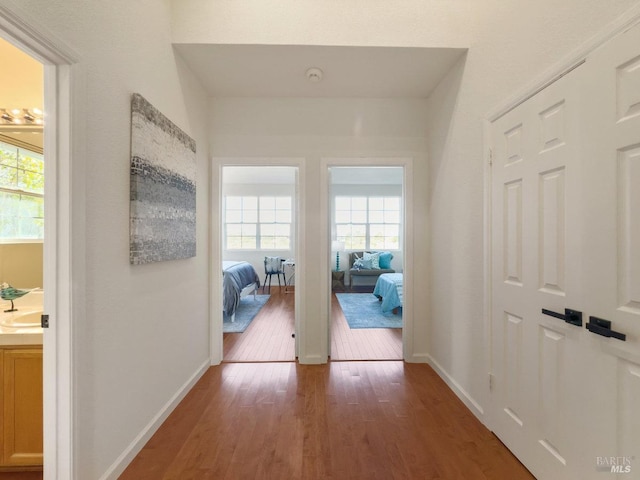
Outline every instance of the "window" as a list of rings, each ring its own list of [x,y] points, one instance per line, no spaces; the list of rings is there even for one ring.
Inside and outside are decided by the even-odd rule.
[[[44,159],[42,155],[35,152],[16,147],[6,143],[0,142],[0,240],[33,240],[44,239]]]
[[[336,196],[335,201],[335,220],[337,240],[344,242],[347,250],[382,249],[391,249],[396,250],[400,248],[400,235],[401,201],[400,197],[368,197],[364,196],[356,197]]]
[[[287,196],[225,196],[225,218],[226,248],[230,250],[247,249],[253,249],[286,250],[290,248],[292,213],[292,198]]]

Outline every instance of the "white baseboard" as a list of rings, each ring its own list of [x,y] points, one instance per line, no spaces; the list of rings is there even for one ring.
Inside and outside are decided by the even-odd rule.
[[[161,409],[152,419],[149,423],[100,478],[100,480],[116,480],[140,451],[176,407],[210,366],[211,362],[208,358],[186,382]]]
[[[472,412],[483,424],[485,424],[484,411],[480,404],[475,401],[453,377],[450,376],[434,358],[428,355],[428,362],[437,373],[449,387]]]
[[[430,363],[430,356],[427,354],[413,354],[403,360],[408,363]]]
[[[307,356],[302,356],[298,357],[298,363],[301,364],[306,364],[313,365],[324,364],[328,363],[328,359],[326,356],[314,355],[305,355]]]

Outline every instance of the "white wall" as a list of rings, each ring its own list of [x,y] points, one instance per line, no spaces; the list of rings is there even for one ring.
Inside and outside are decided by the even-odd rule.
[[[75,293],[86,298],[86,316],[74,318],[76,434],[75,443],[76,479],[97,479],[104,475],[182,385],[208,361],[209,303],[208,278],[209,261],[208,210],[209,174],[206,99],[203,89],[173,52],[170,39],[168,2],[154,0],[95,2],[68,0],[64,2],[42,2],[35,0],[22,0],[10,4],[13,10],[46,29],[76,51],[81,60],[75,69],[73,96],[82,129],[74,132],[74,141],[85,146],[85,154],[75,160],[86,173],[86,224],[76,226],[86,241],[86,259],[75,259],[75,274],[86,282],[73,286]],[[129,265],[129,208],[130,96],[137,91],[197,141],[197,258],[138,266]]]
[[[425,153],[426,108],[424,100],[390,99],[216,98],[211,100],[211,119],[210,142],[215,163],[212,169],[213,185],[218,184],[221,158],[267,158],[274,162],[278,158],[304,158],[304,182],[298,188],[305,209],[299,217],[306,249],[304,277],[296,275],[296,291],[303,297],[304,311],[299,313],[306,343],[301,347],[301,362],[327,358],[327,319],[321,318],[322,304],[325,300],[318,294],[321,274],[328,267],[319,261],[319,253],[329,240],[321,236],[321,225],[327,219],[320,218],[321,178],[321,158],[412,157],[414,162],[414,210],[426,213],[427,197],[427,164]],[[426,318],[419,314],[416,318],[415,350],[426,354]],[[427,267],[427,250],[420,250],[415,254],[414,267],[416,272],[425,272]],[[414,227],[416,238],[426,238],[426,223],[417,220]],[[416,275],[416,292],[427,292],[425,275]],[[212,222],[219,225],[219,203],[213,197]]]
[[[432,306],[424,305],[430,316],[430,351],[432,360],[479,408],[474,412],[479,415],[487,399],[487,371],[483,322],[483,152],[482,121],[487,112],[553,64],[627,9],[638,4],[638,0],[545,0],[534,2],[492,0],[444,2],[436,0],[411,0],[401,2],[367,2],[366,9],[360,2],[319,2],[311,0],[285,0],[278,7],[256,0],[240,3],[222,0],[174,0],[173,33],[175,42],[211,43],[450,47],[470,47],[469,54],[462,58],[431,96],[423,112],[429,112],[429,124],[422,132],[428,134],[430,167],[428,183],[423,184],[427,200],[417,206],[416,255],[427,254],[431,260]],[[248,121],[265,150],[279,151],[268,116],[263,116],[264,137],[253,122]],[[219,148],[231,148],[233,134],[220,125]],[[289,150],[306,155],[298,137],[288,137]],[[317,211],[315,187],[309,185],[310,212]],[[248,133],[243,125],[237,125],[236,141]],[[427,172],[416,171],[415,177],[418,182],[427,182]],[[314,145],[317,138],[310,129],[303,137]],[[329,127],[323,124],[316,128],[322,133]],[[431,234],[427,235],[427,221],[431,222]],[[291,109],[290,115],[302,114]],[[305,123],[312,127],[313,119]]]
[[[432,299],[430,330],[430,351],[433,360],[482,408],[488,401],[488,365],[484,362],[486,342],[483,325],[483,171],[486,159],[483,155],[483,117],[514,93],[528,84],[630,7],[640,4],[637,0],[547,0],[524,2],[491,0],[479,3],[469,13],[475,20],[473,28],[473,45],[432,94],[428,103],[429,121],[428,133],[430,166],[431,271]]]
[[[399,1],[375,0],[365,2],[353,1],[281,0],[276,4],[259,0],[246,0],[240,3],[228,0],[173,0],[173,38],[176,43],[265,44],[296,45],[324,45],[466,47],[470,44],[471,26],[474,20],[476,0],[457,0],[453,2],[440,0],[403,0]],[[477,6],[478,11],[484,7]]]

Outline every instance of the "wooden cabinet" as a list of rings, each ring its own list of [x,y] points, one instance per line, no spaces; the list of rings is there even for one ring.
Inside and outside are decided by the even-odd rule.
[[[29,346],[11,347],[0,347],[0,372],[2,389],[0,415],[0,440],[1,444],[0,469],[20,469],[18,467],[26,467],[41,466],[43,462],[43,373],[42,346]]]

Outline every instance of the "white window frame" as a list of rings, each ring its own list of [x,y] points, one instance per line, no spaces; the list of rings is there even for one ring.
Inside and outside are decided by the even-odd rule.
[[[293,224],[293,197],[289,195],[266,194],[260,195],[239,195],[229,194],[224,196],[224,248],[228,251],[290,251],[293,240],[292,230]],[[227,222],[228,209],[227,206],[227,199],[231,197],[241,198],[244,205],[245,199],[256,199],[256,210],[255,221],[243,222]],[[237,225],[241,226],[241,231],[243,230],[242,226],[250,226],[255,228],[255,247],[242,248],[229,248],[229,242],[228,225]],[[288,247],[278,247],[264,246],[262,239],[274,237],[273,235],[262,235],[263,226],[274,225],[276,229],[279,226],[287,225],[288,229],[287,235],[275,235],[275,237],[284,237],[288,238]],[[276,205],[273,210],[274,214],[274,222],[262,221],[261,214],[265,209],[261,205],[262,199],[275,199]],[[284,198],[288,199],[289,205],[288,212],[289,222],[278,221],[277,212],[285,209],[277,209],[277,199]],[[241,207],[242,216],[245,217],[245,209]],[[253,235],[245,235],[248,237],[253,237]],[[244,237],[242,232],[240,238]]]
[[[0,185],[0,192],[21,196],[20,201],[22,197],[39,198],[44,198],[44,184],[41,192],[35,192],[21,189],[17,186]],[[0,237],[0,244],[36,243],[43,243],[44,239],[44,223],[40,235],[36,237],[24,237],[20,236],[12,237]],[[20,152],[23,151],[43,157],[43,153],[41,149],[39,152],[37,148],[29,148],[23,145],[19,145],[12,143],[10,138],[3,137],[0,141],[3,147],[10,147],[16,151],[16,158],[20,158]],[[19,175],[19,171],[26,171],[26,169],[19,167],[19,163],[14,166],[8,166],[17,170]],[[41,174],[44,181],[44,168],[42,172],[33,172]],[[41,217],[32,217],[39,218],[44,222],[44,212]]]
[[[374,195],[369,194],[365,195],[345,195],[341,194],[334,197],[333,212],[334,226],[337,240],[345,242],[347,251],[372,250],[389,250],[396,251],[400,249],[402,244],[402,196],[398,195],[382,195],[378,194]],[[366,205],[366,222],[337,222],[338,202],[339,198],[347,198],[352,202],[354,198],[361,198],[365,199]],[[379,199],[377,198],[388,199],[397,199],[399,204],[398,215],[398,222],[370,222],[371,211],[370,204],[371,199]],[[397,245],[393,247],[372,247],[371,242],[371,225],[397,225],[398,237]],[[365,245],[361,247],[350,246],[346,236],[339,235],[338,227],[342,225],[364,226],[365,230]],[[353,208],[349,211],[353,213]]]

